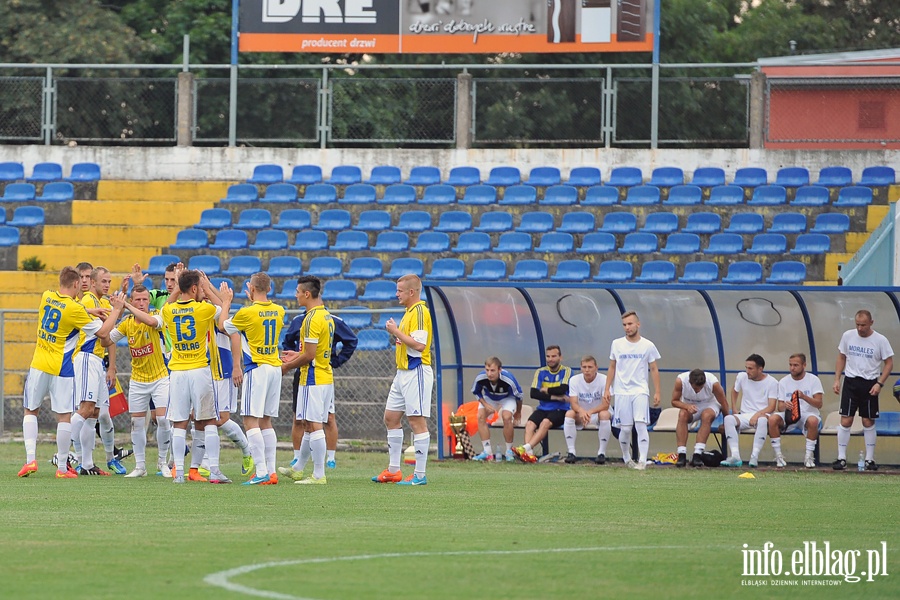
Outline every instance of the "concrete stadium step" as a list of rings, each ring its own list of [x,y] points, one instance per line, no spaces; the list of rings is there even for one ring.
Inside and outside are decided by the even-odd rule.
[[[4,354],[3,367],[5,371],[27,371],[31,363],[35,346],[35,340],[30,342],[5,342],[4,347]]]
[[[215,202],[225,197],[228,187],[238,181],[139,181],[117,180],[101,180],[98,185],[97,196],[98,201],[160,201],[177,202],[210,201]]]
[[[7,271],[2,273],[4,294],[15,293],[33,292],[37,290],[43,291],[47,289],[55,289],[58,284],[58,273],[50,271]]]
[[[26,371],[6,371],[3,380],[3,386],[4,396],[19,396],[23,394]]]
[[[101,245],[105,247],[132,246],[165,247],[175,242],[178,232],[187,227],[174,225],[134,225],[119,227],[104,225],[77,225],[48,225],[44,227],[43,240],[44,245],[64,245],[75,240],[85,240],[84,245]]]
[[[215,197],[211,196],[209,201],[139,201],[135,200],[119,201],[74,201],[72,207],[72,224],[143,226],[177,226],[181,229],[188,228],[199,220],[202,211],[215,205]],[[161,246],[167,245],[164,241],[160,241]]]
[[[74,266],[77,262],[86,261],[96,266],[102,265],[114,273],[128,273],[135,262],[145,265],[149,263],[149,258],[163,252],[163,246],[133,246],[111,247],[106,245],[88,246],[80,245],[21,245],[18,249],[18,261],[19,265],[25,258],[36,256],[47,265],[47,270],[51,272],[56,271],[67,265]],[[31,306],[25,307],[32,307],[38,300],[32,298]],[[117,285],[115,276],[113,285]]]
[[[36,334],[38,321],[36,314],[13,314],[4,314],[3,329],[3,340],[6,342],[34,342]]]
[[[831,285],[836,284],[838,278],[839,266],[845,264],[853,257],[853,253],[830,253],[825,256],[824,279],[826,284]]]
[[[40,294],[43,290],[41,292],[35,293],[20,292],[0,294],[0,309],[5,309],[9,308],[18,309],[28,309],[36,311],[40,300]],[[7,319],[12,319],[14,315],[11,314],[6,316]]]

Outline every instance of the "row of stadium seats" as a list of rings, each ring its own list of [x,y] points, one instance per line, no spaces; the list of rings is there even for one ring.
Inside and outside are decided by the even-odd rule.
[[[579,199],[579,189],[571,185],[556,185],[548,187],[539,199],[535,186],[518,184],[507,188],[499,200],[498,188],[492,185],[480,184],[467,187],[462,198],[457,198],[456,188],[449,184],[436,184],[425,187],[420,199],[415,187],[408,184],[393,184],[386,187],[383,196],[379,198],[375,186],[361,183],[349,185],[340,197],[338,187],[329,183],[313,184],[306,187],[301,197],[295,184],[280,183],[267,186],[265,195],[260,198],[257,186],[250,184],[231,185],[221,203],[242,204],[257,202],[276,203],[402,204],[467,205],[527,205],[531,204],[569,206],[578,204],[586,206],[637,206],[662,204],[685,206],[705,204],[726,206],[744,204],[751,206],[775,206],[789,204],[788,188],[781,185],[762,185],[754,188],[749,200],[745,200],[744,188],[737,185],[722,185],[711,188],[707,199],[703,200],[703,189],[696,185],[679,185],[671,188],[665,199],[662,189],[654,185],[640,185],[629,188],[624,199],[620,199],[620,189],[611,185],[596,185],[587,189],[583,198]],[[791,206],[824,206],[830,204],[829,188],[817,185],[799,187],[790,202]],[[834,206],[863,206],[872,203],[873,191],[869,186],[841,187]]]
[[[70,182],[95,182],[100,180],[101,176],[100,166],[95,163],[77,163],[73,165],[68,177],[63,177],[63,169],[60,164],[49,162],[38,163],[34,165],[31,176],[26,178],[23,164],[16,162],[0,162],[0,182],[14,182],[18,181],[41,182],[51,182],[64,180]]]
[[[483,183],[500,187],[513,186],[524,182],[519,169],[512,165],[492,168],[487,179],[483,181],[479,168],[470,166],[453,167],[444,181],[438,168],[433,166],[412,167],[405,183],[418,186],[446,183],[452,186],[468,186]],[[333,167],[330,179],[325,180],[320,165],[294,165],[290,177],[285,180],[282,166],[274,164],[257,165],[247,183],[265,185],[284,182],[299,185],[326,183],[337,185],[349,185],[363,183],[360,167],[349,165]],[[639,167],[613,167],[605,184],[616,187],[632,187],[644,183],[643,173]],[[853,182],[851,169],[841,166],[833,166],[820,169],[817,185],[832,187],[850,186]],[[660,167],[653,170],[648,183],[655,186],[668,187],[684,184],[686,180],[684,171],[678,167]],[[787,187],[810,185],[810,173],[805,167],[785,167],[778,170],[774,183]],[[694,170],[690,182],[702,188],[723,185],[727,182],[724,169],[716,167],[705,167]],[[895,171],[890,167],[876,166],[864,168],[860,181],[860,185],[885,186],[895,183]],[[743,187],[755,187],[768,184],[768,173],[764,168],[748,167],[737,170],[731,183]],[[552,186],[562,183],[561,172],[557,167],[536,167],[531,170],[525,183],[534,186]],[[574,186],[592,186],[601,184],[602,174],[598,167],[579,167],[571,170],[567,183]],[[394,166],[375,166],[366,182],[375,185],[388,185],[402,183],[401,169]]]
[[[5,224],[12,227],[30,227],[41,226],[45,224],[45,215],[44,208],[37,206],[18,206],[13,212],[12,220],[6,221],[6,211],[0,208],[0,225]]]
[[[61,202],[72,201],[74,198],[74,188],[72,183],[68,182],[53,182],[45,185],[40,195],[37,195],[35,184],[29,183],[13,183],[6,186],[0,200],[4,202],[28,202],[32,201],[49,202]]]

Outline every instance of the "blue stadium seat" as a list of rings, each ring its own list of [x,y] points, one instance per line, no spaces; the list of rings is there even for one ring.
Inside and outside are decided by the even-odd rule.
[[[6,210],[4,209],[0,209],[0,224],[5,224],[6,222]]]
[[[27,201],[33,201],[35,198],[35,186],[30,183],[11,183],[6,186],[4,190],[4,195],[0,197],[0,201],[20,202]]]
[[[789,252],[792,254],[824,254],[830,252],[830,236],[818,233],[808,233],[799,235],[796,240],[794,248]]]
[[[395,184],[387,187],[384,194],[383,198],[376,201],[380,204],[413,204],[417,200],[415,187],[407,184]]]
[[[466,188],[463,198],[457,202],[462,205],[487,205],[496,203],[496,188],[490,185],[473,185]]]
[[[670,189],[668,197],[664,202],[665,205],[690,206],[693,205],[700,205],[702,202],[702,190],[698,185],[681,185],[675,186]]]
[[[19,244],[20,237],[18,228],[7,226],[0,226],[0,247],[7,247],[20,245]]]
[[[353,329],[360,329],[372,326],[372,314],[366,306],[350,306],[340,310],[338,315],[344,322],[347,326]]]
[[[877,435],[882,436],[896,436],[900,435],[900,412],[887,411],[883,411],[875,422]]]
[[[303,274],[302,267],[302,263],[300,258],[295,256],[273,256],[269,262],[267,272],[270,277],[298,277]]]
[[[541,211],[527,212],[522,214],[519,226],[516,229],[517,232],[528,233],[544,233],[553,230],[554,226],[554,217],[549,213]]]
[[[650,180],[647,184],[658,187],[671,187],[685,184],[684,171],[679,167],[658,167],[652,171]]]
[[[563,253],[572,252],[574,247],[574,239],[572,235],[568,233],[556,232],[548,232],[541,236],[539,245],[534,250],[534,252],[541,253]]]
[[[299,251],[314,251],[327,249],[328,245],[328,236],[326,232],[322,231],[299,231],[296,236],[295,242],[289,249]]]
[[[599,254],[615,252],[616,248],[616,240],[614,234],[603,232],[593,232],[584,235],[581,246],[577,250],[578,253],[587,254]]]
[[[610,260],[601,262],[597,275],[593,277],[593,281],[613,283],[614,282],[627,282],[633,279],[633,264],[627,261],[615,260]]]
[[[747,254],[784,254],[787,250],[787,242],[784,235],[778,234],[761,233],[754,236],[751,247],[747,249]]]
[[[347,210],[341,209],[329,209],[322,211],[319,215],[318,222],[313,227],[314,230],[327,231],[337,231],[341,232],[350,229],[351,225],[351,215]]]
[[[482,214],[479,225],[474,230],[488,233],[512,231],[513,223],[512,215],[504,211],[495,211]]]
[[[311,185],[321,183],[323,179],[321,167],[318,165],[294,165],[290,178],[285,182],[296,185]]]
[[[348,230],[338,232],[335,243],[329,247],[329,251],[353,252],[368,250],[369,246],[368,234],[365,232]]]
[[[311,226],[311,216],[308,210],[302,209],[285,209],[280,212],[278,222],[273,225],[274,229],[295,230],[297,231],[310,228]]]
[[[785,204],[787,200],[787,195],[786,190],[783,186],[777,185],[763,185],[755,188],[751,198],[747,204],[750,206],[776,206]]]
[[[841,213],[824,213],[817,215],[813,228],[809,229],[810,233],[833,234],[843,234],[850,230],[850,219],[848,215]]]
[[[593,213],[585,212],[567,212],[563,214],[562,222],[556,231],[565,233],[576,234],[584,234],[593,231],[595,227],[595,218]]]
[[[573,260],[565,260],[558,263],[555,274],[550,277],[551,281],[564,282],[582,282],[590,279],[590,274],[591,266],[587,261],[575,259]]]
[[[380,259],[372,257],[359,257],[351,260],[349,268],[344,274],[344,277],[350,279],[375,279],[383,276],[383,266]]]
[[[725,174],[724,169],[717,167],[702,167],[696,169],[693,173],[691,181],[692,185],[700,187],[713,187],[721,185],[725,185]]]
[[[602,224],[598,229],[598,231],[617,234],[633,233],[636,229],[636,216],[628,212],[612,212],[606,213]]]
[[[214,242],[208,246],[212,249],[226,250],[227,249],[240,249],[247,248],[248,244],[248,237],[246,232],[241,230],[222,230],[217,233]]]
[[[518,205],[527,205],[536,203],[536,189],[530,185],[517,185],[506,188],[504,196],[498,203],[503,206]]]
[[[575,205],[578,200],[578,190],[574,186],[568,185],[558,185],[549,187],[545,190],[544,197],[539,200],[539,204],[544,205],[567,206]]]
[[[689,254],[699,252],[700,248],[700,240],[698,235],[691,233],[673,233],[667,237],[666,244],[662,251],[665,254]]]
[[[611,172],[610,177],[606,184],[615,187],[630,187],[643,185],[643,176],[640,168],[636,167],[614,167]]]
[[[779,169],[776,175],[775,185],[786,187],[798,187],[810,184],[810,177],[808,169],[801,167],[784,167]]]
[[[15,209],[11,220],[7,222],[7,226],[18,227],[28,227],[43,226],[45,223],[45,213],[43,208],[38,206],[20,206]]]
[[[710,195],[706,202],[707,205],[716,206],[731,206],[743,203],[744,199],[744,193],[741,187],[734,185],[724,185],[711,188]]]
[[[265,209],[245,209],[240,212],[238,220],[232,227],[236,229],[244,229],[251,230],[267,228],[271,226],[271,214],[269,210]]]
[[[301,202],[308,203],[332,203],[337,201],[337,191],[335,186],[326,183],[314,184],[307,186]]]
[[[252,175],[246,182],[252,184],[266,185],[283,182],[283,171],[281,165],[267,164],[255,166]]]
[[[708,212],[689,213],[686,225],[682,230],[685,233],[692,233],[700,235],[718,233],[721,229],[721,218],[719,214]]]
[[[27,181],[32,182],[46,182],[59,181],[63,179],[63,172],[61,164],[50,162],[42,162],[34,165],[31,177],[27,178]]]
[[[416,186],[427,186],[440,184],[441,180],[441,174],[439,168],[432,166],[416,166],[411,169],[409,178],[403,183]]]
[[[345,189],[343,197],[338,200],[339,204],[370,204],[376,202],[376,190],[373,185],[366,183],[351,184]]]
[[[768,233],[797,234],[805,232],[807,228],[807,220],[806,215],[800,213],[788,212],[776,213],[773,218],[772,226],[768,229]]]
[[[738,254],[744,251],[743,239],[741,235],[734,233],[719,233],[711,235],[708,246],[703,252],[707,254]]]
[[[829,190],[825,187],[817,185],[813,186],[805,186],[797,189],[794,199],[790,203],[791,206],[808,206],[812,207],[825,206],[829,203]]]
[[[434,227],[434,231],[438,232],[457,233],[472,230],[472,217],[470,213],[462,211],[448,211],[441,214],[438,224]]]
[[[159,275],[163,275],[167,266],[171,264],[181,262],[179,256],[168,254],[164,254],[151,257],[146,273],[154,276]]]
[[[393,166],[376,166],[372,168],[370,176],[367,182],[372,185],[389,185],[401,183],[401,172],[399,167]]]
[[[24,180],[25,177],[23,164],[15,162],[0,162],[0,181],[11,182]]]
[[[189,229],[178,232],[175,243],[170,247],[180,249],[193,249],[206,248],[208,245],[208,236],[206,231],[197,229]]]
[[[468,231],[460,234],[456,245],[452,251],[456,253],[475,253],[488,252],[491,247],[491,240],[489,235],[485,233]]]
[[[506,263],[498,259],[481,259],[475,261],[473,265],[472,270],[467,277],[468,280],[477,281],[497,281],[506,279]]]
[[[409,248],[409,237],[407,233],[395,231],[383,231],[377,236],[375,245],[369,249],[375,252],[406,252]]]
[[[400,216],[398,224],[393,228],[395,231],[412,232],[418,232],[425,231],[431,228],[431,217],[430,213],[423,211],[404,211]]]
[[[424,264],[421,259],[415,258],[404,257],[394,259],[391,263],[390,270],[384,276],[389,279],[398,279],[403,276],[409,274],[413,274],[422,277],[424,274]]]
[[[361,231],[385,231],[391,229],[391,215],[387,211],[379,210],[367,210],[361,212],[358,217],[357,222],[353,229]]]
[[[74,198],[74,188],[71,182],[52,182],[46,184],[43,189],[41,195],[36,198],[37,201],[44,202],[61,202],[72,201]]]
[[[358,343],[357,349],[361,351],[377,351],[388,350],[390,347],[390,335],[385,329],[362,329],[357,333]]]
[[[277,292],[275,296],[277,299],[286,300],[292,300],[296,298],[296,290],[298,283],[298,278],[290,278],[283,283],[281,291]]]
[[[208,276],[218,275],[221,270],[221,263],[219,257],[214,255],[195,255],[189,259],[188,266],[187,264],[188,269],[203,271]]]
[[[546,187],[559,184],[561,183],[561,175],[560,170],[556,167],[536,167],[531,169],[528,179],[525,183],[532,186],[541,186]]]
[[[419,203],[425,205],[446,205],[456,203],[456,191],[452,186],[444,184],[432,185],[425,188],[423,196]]]
[[[764,227],[764,220],[762,215],[758,213],[737,213],[732,216],[728,227],[724,230],[726,233],[749,234],[755,234],[763,231]]]
[[[493,248],[493,252],[517,253],[532,251],[532,238],[530,234],[522,232],[509,232],[499,235],[498,245]]]
[[[226,269],[222,271],[222,275],[230,277],[248,277],[262,270],[261,262],[258,256],[251,256],[243,255],[241,256],[235,256],[231,258]]]
[[[399,323],[403,316],[403,312],[382,312],[380,313],[376,313],[376,317],[375,328],[379,329],[384,330],[387,324],[388,320],[394,319],[395,323]]]
[[[626,198],[622,204],[626,206],[651,205],[659,204],[660,200],[660,191],[658,187],[649,185],[640,185],[635,187],[630,188]]]
[[[258,190],[256,186],[251,184],[237,184],[235,185],[231,185],[227,190],[226,197],[220,200],[223,203],[248,203],[258,201]]]
[[[330,279],[325,282],[322,291],[322,300],[328,302],[355,300],[357,295],[356,282],[338,279]]]
[[[680,283],[699,284],[706,284],[715,282],[719,279],[718,270],[718,264],[708,261],[694,261],[686,264],[684,270],[682,277],[678,278]]]
[[[647,214],[644,225],[640,230],[640,232],[658,234],[669,234],[678,230],[679,222],[678,216],[670,212],[655,212]]]
[[[576,167],[571,170],[566,184],[574,186],[585,187],[597,186],[601,185],[602,179],[600,168],[595,167]]]
[[[669,283],[675,281],[676,269],[674,264],[668,261],[660,260],[655,260],[643,263],[640,275],[635,278],[635,282],[644,283]]]
[[[864,186],[879,187],[892,185],[896,183],[896,177],[894,168],[887,166],[871,166],[863,169],[859,185]]]
[[[332,170],[330,179],[325,182],[332,185],[350,185],[358,183],[361,183],[362,179],[361,169],[357,166],[353,165],[341,165],[333,168]]]
[[[582,206],[612,206],[619,204],[619,193],[618,188],[604,185],[598,185],[587,188],[584,199],[580,202]]]
[[[450,243],[448,234],[441,232],[435,232],[427,231],[419,234],[415,245],[411,250],[414,252],[445,252],[449,250]]]
[[[755,187],[768,184],[768,176],[765,168],[751,167],[737,169],[733,182],[733,185],[741,187]]]
[[[199,229],[221,229],[231,227],[231,220],[232,216],[230,211],[226,209],[216,208],[202,210],[200,221],[193,227]]]
[[[340,276],[343,270],[343,264],[340,258],[329,256],[312,257],[308,268],[306,274],[312,276],[329,279]]]
[[[515,265],[514,271],[509,277],[509,281],[537,281],[544,280],[548,278],[549,269],[548,265],[545,261],[537,259],[518,260]]]
[[[442,258],[434,261],[432,265],[431,271],[426,277],[430,279],[456,280],[464,278],[465,273],[465,264],[462,260],[454,258]]]
[[[770,276],[766,279],[766,283],[781,284],[802,284],[806,278],[806,267],[804,263],[797,261],[777,261],[772,266]]]
[[[452,186],[463,186],[476,185],[481,183],[481,176],[478,168],[467,166],[453,167],[448,176],[446,183]]]
[[[842,166],[829,166],[820,169],[816,185],[828,187],[843,187],[852,185],[852,171],[848,167]]]
[[[492,168],[485,183],[497,187],[504,187],[516,185],[521,183],[521,173],[517,167],[505,166],[501,166]]]
[[[280,230],[268,229],[259,231],[253,244],[248,247],[252,250],[263,251],[280,250],[287,249],[288,245],[288,236],[286,231]]]
[[[260,202],[277,203],[292,203],[297,201],[297,189],[294,185],[286,183],[279,183],[267,186],[265,192],[265,196],[259,199]]]
[[[754,261],[737,261],[729,264],[726,276],[722,279],[722,283],[735,284],[747,284],[760,283],[762,278],[762,268],[760,264]]]
[[[397,286],[395,282],[384,280],[375,280],[367,283],[363,293],[359,296],[359,300],[367,302],[396,301],[396,294]]]
[[[839,191],[838,198],[834,205],[838,207],[867,206],[872,203],[873,193],[872,188],[860,186],[848,187],[843,188]]]

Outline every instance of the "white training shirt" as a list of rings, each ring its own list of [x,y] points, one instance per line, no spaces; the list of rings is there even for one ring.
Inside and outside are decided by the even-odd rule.
[[[583,374],[580,373],[572,377],[569,381],[569,395],[576,397],[581,408],[593,408],[601,403],[607,380],[607,375],[598,372],[591,383],[586,382]]]
[[[699,392],[695,392],[689,381],[690,372],[684,372],[677,376],[682,381],[682,396],[681,400],[686,403],[695,404],[717,403],[718,402],[713,393],[712,388],[719,381],[712,373],[705,372],[706,382]]]
[[[778,381],[770,375],[765,374],[763,379],[756,381],[750,379],[745,371],[737,375],[734,386],[735,391],[742,394],[740,414],[753,414],[764,409],[770,404],[769,399],[777,399],[779,395]]]
[[[616,360],[615,371],[615,379],[613,383],[613,395],[628,395],[649,394],[648,373],[649,365],[661,358],[656,346],[648,339],[642,338],[635,343],[630,343],[627,338],[623,337],[615,340],[611,343],[610,360]]]
[[[783,378],[779,383],[779,400],[784,401],[790,401],[794,391],[799,391],[808,396],[813,397],[817,394],[825,394],[820,380],[816,375],[806,372],[804,377],[800,380],[796,380],[790,375]],[[811,405],[801,398],[800,403],[801,414],[820,416],[819,409]]]
[[[882,370],[882,364],[885,359],[893,356],[894,354],[890,344],[886,337],[874,331],[867,337],[860,337],[856,329],[847,330],[842,336],[838,348],[841,353],[846,356],[846,363],[843,374],[847,377],[858,377],[868,380],[874,380],[880,377]]]

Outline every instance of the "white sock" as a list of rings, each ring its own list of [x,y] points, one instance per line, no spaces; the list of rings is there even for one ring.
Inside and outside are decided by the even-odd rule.
[[[815,451],[817,440],[813,440],[807,439],[805,446],[806,450],[806,454],[813,455]]]
[[[877,434],[874,424],[872,427],[864,427],[863,432],[865,444],[865,461],[874,461],[874,455],[875,451]]]
[[[699,443],[695,443],[694,452],[694,454],[701,454],[705,451],[706,447],[706,443],[701,443],[697,442]]]
[[[575,443],[577,432],[575,419],[566,417],[564,420],[563,430],[568,453],[575,454]]]
[[[599,442],[598,455],[602,454],[606,455],[608,443],[611,437],[611,424],[609,420],[600,420],[598,423],[598,436]]]
[[[115,435],[114,426],[110,415],[108,406],[101,407],[99,416],[100,430],[99,434],[106,453],[107,463],[115,458],[114,452],[115,446]]]
[[[90,418],[85,420],[81,432],[80,437],[82,449],[82,459],[81,464],[83,468],[88,469],[94,467],[93,450],[96,436],[95,431],[95,426],[98,419]]]
[[[638,421],[633,424],[638,436],[639,462],[646,464],[649,451],[649,437],[647,423]]]
[[[246,433],[252,456],[255,464],[257,477],[263,477],[269,474],[266,466],[265,451],[265,443],[262,436],[261,430],[257,427],[252,429],[248,429]]]
[[[131,421],[132,425],[131,438],[134,450],[136,469],[145,469],[146,451],[147,440],[146,433],[146,417],[132,417]]]
[[[839,425],[837,429],[838,460],[846,460],[847,449],[850,439],[850,428]]]
[[[167,455],[172,443],[172,426],[170,421],[164,417],[157,417],[157,430],[156,434],[158,446],[158,461],[165,464],[167,460]]]
[[[26,453],[26,464],[36,460],[36,448],[38,429],[38,421],[36,415],[25,415],[23,418],[23,434]],[[68,452],[68,446],[60,456],[67,456]],[[60,457],[60,461],[65,460]]]
[[[676,453],[679,454],[686,454],[686,450],[687,450],[686,446],[678,446],[676,450]]]
[[[533,447],[529,444],[527,443],[523,445],[523,447],[528,455],[533,455]]]
[[[85,420],[79,413],[75,412],[71,416],[70,422],[71,426],[71,437],[75,452],[76,457],[79,463],[81,463],[83,456],[80,435],[85,422]]]
[[[307,434],[312,455],[313,461],[313,478],[320,479],[325,476],[325,459],[327,451],[325,438],[325,434],[323,430],[318,430]]]
[[[732,415],[727,415],[724,419],[723,423],[727,441],[731,457],[741,461],[737,428],[737,419]]]
[[[295,463],[293,464],[299,463],[300,460],[302,455],[302,436],[301,439],[301,448],[298,448],[294,450],[293,451]]]
[[[335,461],[335,458],[336,450],[327,450],[326,459],[327,461],[331,462]]]
[[[301,439],[301,443],[299,451],[298,461],[292,467],[294,471],[302,472],[312,456],[311,442],[309,433],[305,433]]]
[[[490,455],[492,454],[492,449],[490,440],[486,440],[482,442],[483,444],[483,450],[485,454]]]
[[[249,445],[246,437],[244,433],[236,422],[229,419],[218,429],[225,434],[227,438],[239,447],[243,456],[249,456]]]
[[[757,423],[752,449],[751,458],[758,458],[758,457],[763,446],[768,432],[768,424],[767,420],[760,416]]]
[[[172,443],[171,447],[175,466],[173,477],[180,476],[185,476],[184,467],[184,463],[186,444],[186,429],[173,428],[172,433]]]
[[[206,456],[209,465],[208,469],[212,472],[219,472],[220,446],[220,440],[217,426],[212,424],[204,426],[205,438]]]
[[[426,467],[430,442],[430,432],[424,432],[426,433],[415,434],[413,443],[415,450],[416,461],[415,470],[415,475],[420,478],[424,477],[426,472]]]
[[[402,452],[403,452],[403,429],[392,429],[387,431],[387,435],[389,455],[389,464],[388,471],[394,473],[400,470]]]
[[[277,437],[273,428],[268,428],[261,431],[264,443],[265,451],[265,458],[267,470],[270,473],[276,473],[276,457]]]
[[[776,438],[771,438],[771,443],[773,450],[777,456],[782,454],[781,445],[781,441],[780,436]]]
[[[68,449],[71,442],[71,424],[66,422],[59,422],[57,425],[57,435],[58,471],[67,472],[67,463]]]
[[[623,460],[626,464],[632,460],[631,445],[631,437],[632,425],[620,426],[620,432],[618,438],[623,457]]]
[[[198,430],[192,423],[191,434],[192,438],[191,451],[191,459],[190,468],[199,468],[205,455],[205,430]]]
[[[507,454],[513,447],[513,443],[511,442],[507,442],[505,444]]]

